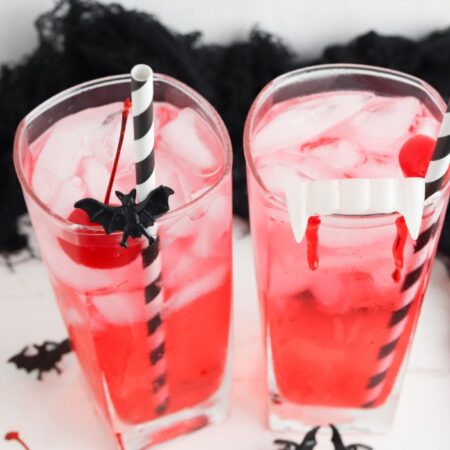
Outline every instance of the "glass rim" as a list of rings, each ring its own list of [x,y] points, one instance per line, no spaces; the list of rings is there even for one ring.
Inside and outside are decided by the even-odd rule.
[[[309,66],[284,73],[270,81],[264,86],[253,101],[245,121],[243,140],[244,155],[249,174],[254,177],[258,186],[262,191],[268,201],[275,206],[287,211],[287,206],[286,201],[276,195],[266,187],[258,173],[251,152],[251,134],[253,130],[254,120],[259,109],[269,95],[273,94],[277,88],[291,83],[294,76],[296,82],[315,77],[317,73],[327,73],[331,74],[336,71],[359,74],[365,74],[374,76],[378,76],[408,84],[422,90],[436,105],[441,112],[443,117],[446,111],[446,103],[438,92],[431,85],[417,77],[398,71],[377,66],[354,64],[338,63],[340,64],[322,64]],[[337,217],[349,218],[356,217],[375,217],[397,215],[397,213],[377,213],[362,215],[333,214],[330,216]],[[444,185],[442,185],[438,191],[424,201],[424,208],[435,202],[442,194],[449,182]]]
[[[36,205],[60,225],[68,229],[79,232],[83,231],[102,234],[100,225],[94,226],[75,224],[56,213],[37,196],[25,174],[21,158],[19,154],[25,134],[24,132],[28,123],[62,101],[87,91],[102,87],[131,81],[130,74],[118,74],[87,81],[70,87],[58,93],[44,101],[24,116],[16,129],[13,150],[13,160],[17,176],[23,189]],[[173,87],[191,99],[210,117],[216,128],[212,130],[217,136],[223,149],[225,160],[224,168],[219,178],[197,197],[190,201],[174,209],[157,219],[157,223],[161,224],[174,218],[188,213],[193,209],[205,198],[215,191],[226,176],[230,173],[232,165],[232,146],[228,131],[221,117],[214,107],[200,94],[184,83],[174,78],[164,74],[154,73],[154,80]],[[115,232],[110,236],[121,233]]]

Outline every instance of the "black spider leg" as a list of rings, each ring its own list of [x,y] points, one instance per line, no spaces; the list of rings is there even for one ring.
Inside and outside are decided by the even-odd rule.
[[[296,450],[298,449],[298,445],[297,443],[293,441],[277,439],[273,442],[277,445],[283,445],[277,450]]]
[[[39,353],[46,352],[50,353],[52,358],[55,361],[52,365],[51,369],[55,370],[59,376],[62,372],[61,369],[57,366],[57,362],[59,362],[62,356],[61,352],[58,350],[59,344],[53,341],[44,341],[42,344],[37,346],[35,345],[33,346],[37,349]],[[38,371],[38,378],[40,381],[45,370],[41,368]],[[49,349],[46,347],[50,347]]]
[[[44,342],[45,343],[41,345],[33,344],[33,346],[36,350],[38,355],[42,353],[42,349],[46,349],[45,348],[46,343]],[[45,371],[45,369],[41,368],[37,368],[38,372],[37,378],[40,382],[42,380],[42,376]]]
[[[316,439],[316,435],[320,427],[315,427],[307,432],[302,442],[298,444],[292,441],[284,440],[275,440],[274,443],[278,445],[279,444],[285,446],[278,450],[313,450],[317,443]]]
[[[314,427],[314,428],[307,432],[302,442],[298,448],[298,450],[308,450],[312,449],[316,446],[317,442],[316,439],[316,435],[320,427]]]
[[[347,450],[346,446],[344,444],[341,436],[340,433],[336,427],[332,424],[330,424],[330,428],[332,429],[332,435],[331,440],[334,445],[335,449],[336,450]]]
[[[56,354],[54,355],[55,359],[55,362],[52,368],[60,375],[62,373],[61,369],[57,366],[57,362],[59,362],[62,356],[62,354],[59,348],[59,344],[57,342],[51,341],[44,341],[42,345],[43,345],[43,347],[47,352],[47,347],[49,346],[51,347],[48,351]]]
[[[358,443],[354,444],[350,444],[347,448],[347,450],[373,450],[373,448],[364,444],[361,444]]]
[[[367,450],[373,450],[372,448],[363,444],[352,444],[346,447],[338,430],[334,425],[330,424],[330,426],[332,430],[332,436],[331,440],[335,446],[335,450],[360,450],[358,449]]]

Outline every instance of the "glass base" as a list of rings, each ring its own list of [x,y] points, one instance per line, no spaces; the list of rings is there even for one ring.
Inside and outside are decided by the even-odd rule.
[[[341,431],[352,434],[368,433],[377,434],[386,433],[391,429],[398,402],[408,357],[406,356],[398,375],[392,391],[384,404],[374,408],[346,408],[319,406],[303,405],[286,401],[282,396],[277,386],[271,355],[270,343],[267,343],[267,378],[269,395],[268,406],[268,424],[271,431],[282,432],[291,431],[304,433],[316,426],[325,426],[332,424],[338,426]]]
[[[397,399],[393,397],[389,398],[385,404],[377,408],[367,409],[334,408],[328,407],[305,406],[291,403],[281,400],[276,396],[271,396],[276,399],[270,402],[268,416],[269,426],[271,430],[279,432],[293,431],[304,433],[308,431],[313,427],[319,425],[326,426],[331,423],[338,426],[341,431],[353,433],[384,433],[390,430],[396,407]]]
[[[176,437],[199,429],[207,425],[219,422],[223,420],[227,413],[227,389],[223,387],[212,397],[205,402],[192,408],[188,408],[173,414],[165,416],[159,419],[133,426],[116,423],[115,435],[117,442],[117,448],[121,450],[143,450],[154,446],[154,445]]]

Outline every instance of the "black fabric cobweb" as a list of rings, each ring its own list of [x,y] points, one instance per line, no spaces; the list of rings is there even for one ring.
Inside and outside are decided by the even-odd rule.
[[[151,15],[114,4],[106,5],[84,0],[60,0],[52,10],[37,19],[38,44],[35,50],[17,64],[2,65],[0,77],[0,215],[0,252],[10,253],[27,246],[26,238],[18,231],[17,220],[26,210],[20,188],[13,169],[12,150],[15,129],[24,115],[50,96],[75,84],[95,78],[127,72],[135,62],[149,63],[156,71],[173,76],[191,86],[205,96],[217,109],[227,125],[234,147],[233,179],[234,183],[234,213],[248,219],[248,211],[245,178],[245,167],[242,148],[242,135],[245,118],[254,97],[267,82],[284,72],[311,64],[345,62],[379,65],[413,74],[429,82],[447,99],[450,93],[450,29],[437,32],[417,41],[399,37],[387,37],[371,32],[357,38],[348,44],[328,47],[317,60],[303,60],[277,38],[260,30],[254,30],[246,40],[226,45],[205,45],[199,32],[181,34],[167,28]],[[440,246],[441,251],[450,256],[450,220],[448,215]]]

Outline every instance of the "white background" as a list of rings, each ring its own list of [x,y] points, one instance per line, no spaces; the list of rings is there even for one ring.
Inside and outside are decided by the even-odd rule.
[[[337,42],[344,42],[357,35],[372,29],[389,34],[399,34],[412,37],[420,37],[435,29],[446,27],[450,24],[450,0],[118,0],[117,2],[129,7],[153,12],[166,24],[181,32],[197,30],[203,31],[207,42],[225,42],[247,36],[250,29],[257,25],[263,29],[279,35],[297,51],[306,56],[315,54],[327,44]],[[19,56],[31,50],[36,42],[36,34],[31,23],[39,14],[53,7],[54,0],[0,0],[0,62],[15,60]]]

